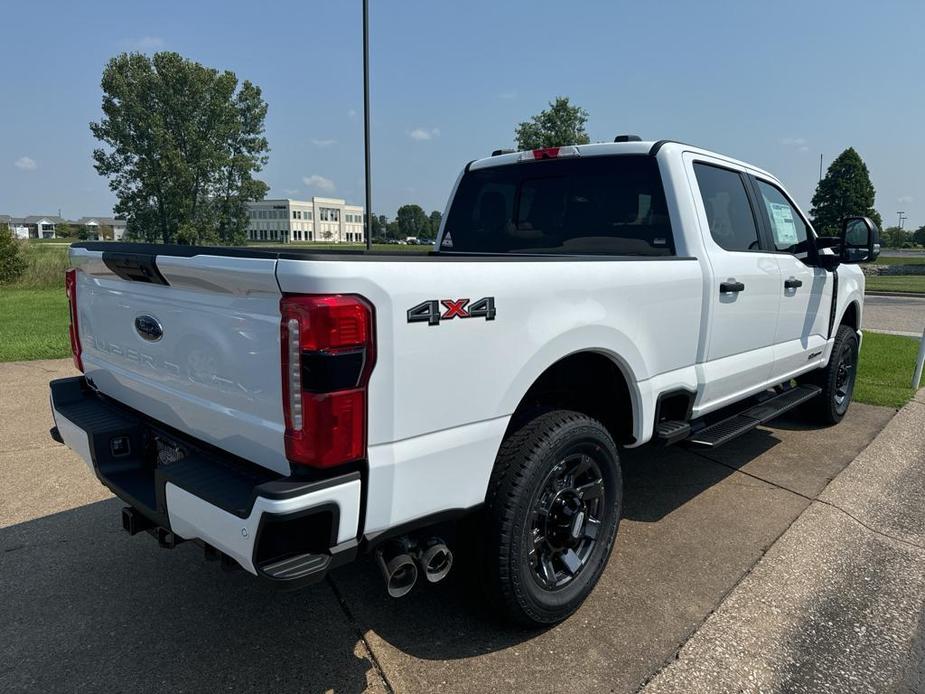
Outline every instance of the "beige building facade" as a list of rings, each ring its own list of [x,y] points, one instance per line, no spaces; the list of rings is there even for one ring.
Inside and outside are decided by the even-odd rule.
[[[247,232],[248,240],[282,243],[301,242],[334,243],[365,243],[363,207],[348,204],[342,199],[319,197],[315,196],[309,201],[286,199],[269,199],[248,203],[249,218]]]

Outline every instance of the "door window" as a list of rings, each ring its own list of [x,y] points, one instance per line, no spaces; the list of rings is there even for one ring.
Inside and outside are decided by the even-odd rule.
[[[770,227],[774,244],[775,250],[805,257],[807,252],[808,229],[800,214],[790,203],[784,194],[776,187],[764,181],[756,179]]]
[[[760,250],[758,231],[744,183],[740,174],[734,171],[701,163],[694,163],[694,169],[706,213],[710,232],[715,242],[724,249],[730,251],[755,251]]]

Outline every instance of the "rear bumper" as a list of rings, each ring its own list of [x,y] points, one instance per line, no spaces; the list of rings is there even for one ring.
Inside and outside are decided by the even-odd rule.
[[[360,472],[353,472],[318,480],[287,477],[204,447],[91,390],[83,376],[51,381],[51,409],[62,441],[82,457],[100,481],[133,509],[125,514],[125,528],[133,533],[145,529],[169,547],[176,540],[195,540],[233,560],[249,572],[282,587],[298,587],[320,580],[330,569],[353,559],[356,553],[361,499]]]

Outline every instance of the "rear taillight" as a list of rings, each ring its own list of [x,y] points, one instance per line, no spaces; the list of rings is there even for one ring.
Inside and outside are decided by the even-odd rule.
[[[69,315],[70,321],[68,330],[74,365],[82,372],[84,371],[82,360],[82,348],[80,340],[78,324],[77,291],[77,268],[68,268],[65,272],[65,288],[69,306]]]
[[[367,408],[367,385],[375,360],[373,308],[365,299],[354,295],[284,295],[280,302],[281,318],[281,355],[286,454],[290,462],[322,468],[326,468],[361,459],[366,456]]]

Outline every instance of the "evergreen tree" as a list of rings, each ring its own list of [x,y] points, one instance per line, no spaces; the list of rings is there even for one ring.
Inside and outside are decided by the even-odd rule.
[[[875,190],[870,178],[868,168],[855,150],[850,147],[838,156],[829,167],[824,178],[820,181],[812,199],[812,208],[810,212],[815,230],[821,235],[834,236],[840,232],[842,219],[851,216],[867,216],[879,227],[883,224],[879,214],[874,208]]]

